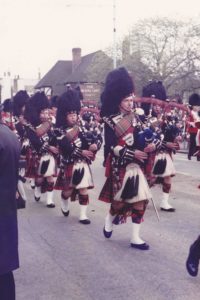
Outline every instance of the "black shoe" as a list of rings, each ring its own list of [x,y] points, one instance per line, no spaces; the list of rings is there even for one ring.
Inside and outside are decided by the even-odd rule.
[[[45,205],[49,208],[54,208],[55,206],[55,204],[53,203]]]
[[[137,244],[131,243],[131,247],[141,250],[149,250],[150,247],[149,246],[147,243],[139,244]]]
[[[170,212],[175,212],[176,209],[175,208],[171,208],[167,209],[161,207],[160,209],[161,211]]]
[[[90,224],[92,222],[88,219],[83,219],[85,220],[79,220],[80,223],[86,225]]]
[[[61,210],[64,216],[67,217],[68,217],[69,213],[69,210],[66,212],[62,210],[62,207]]]
[[[191,249],[190,247],[190,250],[189,255],[186,262],[186,268],[188,272],[191,276],[196,277],[198,273],[199,259],[192,256]]]
[[[40,199],[40,197],[38,197],[34,196],[35,201],[37,201],[37,203]]]
[[[110,238],[112,235],[112,231],[106,231],[104,226],[103,231],[104,235],[106,238]]]
[[[191,160],[191,156],[188,155],[188,160]]]
[[[191,276],[196,277],[198,273],[199,262],[200,256],[200,237],[198,237],[198,239],[190,246],[189,253],[186,263],[186,268],[188,272]]]

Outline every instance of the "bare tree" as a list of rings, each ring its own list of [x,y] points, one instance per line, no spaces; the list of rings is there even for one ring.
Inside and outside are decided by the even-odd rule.
[[[132,76],[135,86],[135,94],[140,95],[142,91],[143,86],[148,82],[150,78],[152,78],[153,74],[149,67],[145,64],[142,62],[139,50],[138,50],[134,52],[131,51],[131,46],[130,39],[131,38],[127,37],[122,41],[121,52],[121,59],[118,59],[118,66],[125,66]]]
[[[149,75],[153,76],[150,79],[162,80],[169,94],[174,94],[178,92],[182,94],[184,90],[191,90],[191,87],[195,84],[195,88],[200,88],[200,82],[198,79],[200,72],[200,56],[199,52],[200,46],[200,25],[196,24],[190,20],[185,22],[163,18],[159,18],[153,19],[151,18],[142,20],[137,23],[131,29],[128,36],[126,36],[124,40],[128,39],[130,44],[129,67],[137,62],[139,67],[143,64],[142,73],[145,65]],[[127,61],[127,54],[126,58],[122,55],[122,63]],[[138,77],[143,81],[147,79],[138,74],[137,72]]]

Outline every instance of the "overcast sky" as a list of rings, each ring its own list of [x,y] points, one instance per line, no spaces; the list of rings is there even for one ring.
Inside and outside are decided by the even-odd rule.
[[[71,60],[71,49],[74,47],[80,47],[83,55],[111,46],[113,41],[113,6],[114,0],[0,0],[0,76],[6,71],[10,71],[13,76],[19,74],[21,77],[36,78],[39,70],[43,76],[58,60]],[[147,17],[164,16],[180,19],[200,16],[200,0],[192,0],[185,2],[182,0],[120,0],[115,0],[116,4],[116,19],[117,39],[128,33],[131,26],[140,19]]]

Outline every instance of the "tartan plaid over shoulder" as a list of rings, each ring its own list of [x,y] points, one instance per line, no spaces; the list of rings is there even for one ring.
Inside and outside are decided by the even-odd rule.
[[[69,141],[71,141],[69,142],[75,141],[73,140],[77,138],[80,131],[79,126],[76,125],[74,126],[73,127],[66,130],[66,136],[68,140]]]
[[[34,129],[38,137],[42,137],[43,135],[49,131],[52,125],[50,121],[47,121],[43,123],[38,126]]]
[[[134,113],[133,113],[123,116],[122,114],[118,114],[114,116],[106,117],[103,118],[104,122],[111,128],[113,129],[117,137],[118,138],[119,138],[125,134],[129,129],[129,128],[133,126],[134,122],[136,125],[137,121]]]

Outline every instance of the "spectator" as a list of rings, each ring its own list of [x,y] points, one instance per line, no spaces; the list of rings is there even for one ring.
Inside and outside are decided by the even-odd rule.
[[[18,166],[20,154],[20,145],[18,140],[15,134],[5,125],[1,121],[1,111],[0,114],[0,300],[15,300],[15,284],[14,280],[13,271],[19,267],[18,246],[18,232],[17,217],[16,196],[16,192],[18,176]],[[1,110],[3,109],[1,105]]]

